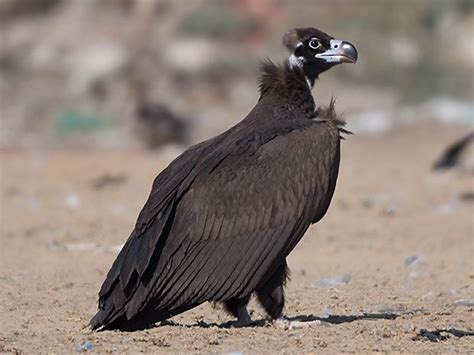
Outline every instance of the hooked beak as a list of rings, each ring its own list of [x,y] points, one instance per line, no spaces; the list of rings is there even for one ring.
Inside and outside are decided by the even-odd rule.
[[[351,43],[344,41],[332,39],[330,42],[330,49],[322,53],[315,54],[315,58],[323,59],[328,63],[356,63],[358,58],[358,54],[356,49]]]

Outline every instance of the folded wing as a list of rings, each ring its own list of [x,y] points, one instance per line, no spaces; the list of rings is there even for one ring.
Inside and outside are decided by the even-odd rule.
[[[140,215],[135,228],[109,273],[100,292],[99,311],[90,323],[92,328],[137,329],[182,312],[206,301],[221,301],[250,294],[261,285],[284,260],[300,239],[310,224],[320,219],[326,211],[333,193],[339,164],[339,131],[331,122],[312,122],[304,127],[279,134],[269,135],[255,144],[223,146],[222,142],[233,141],[228,137],[217,137],[216,141],[198,146],[186,152],[157,177],[149,199]]]

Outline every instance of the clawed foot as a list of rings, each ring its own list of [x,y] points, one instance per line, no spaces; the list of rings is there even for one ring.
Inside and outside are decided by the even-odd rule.
[[[229,322],[226,324],[231,327],[244,327],[253,325],[254,323],[250,317],[247,311],[246,307],[243,307],[238,310],[238,320]]]
[[[289,329],[296,329],[310,327],[316,325],[321,325],[324,323],[319,320],[307,321],[291,321],[285,317],[281,317],[273,321],[273,323],[276,327],[281,328],[286,330]]]

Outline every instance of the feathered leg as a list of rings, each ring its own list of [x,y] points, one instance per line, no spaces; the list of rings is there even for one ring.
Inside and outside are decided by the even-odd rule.
[[[247,310],[247,305],[250,299],[250,295],[244,297],[231,299],[224,302],[225,309],[231,314],[237,318],[237,322],[234,323],[234,326],[243,326],[251,324],[252,322]]]
[[[291,321],[282,315],[285,301],[284,296],[284,287],[289,274],[289,270],[285,261],[274,274],[257,292],[258,299],[261,304],[267,313],[272,319],[275,325],[282,328],[287,329],[307,327],[316,324],[321,324],[321,321],[308,321],[304,322],[300,321]]]
[[[258,298],[259,302],[270,317],[275,320],[281,317],[285,301],[284,296],[284,286],[286,282],[288,275],[288,269],[287,265],[285,261],[276,271],[264,285],[256,291]]]

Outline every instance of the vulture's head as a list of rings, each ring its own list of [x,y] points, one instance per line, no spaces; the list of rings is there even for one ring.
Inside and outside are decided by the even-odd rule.
[[[310,26],[309,28],[301,28],[293,29],[286,33],[283,39],[283,43],[291,52],[288,61],[289,67],[302,69],[309,80],[313,81],[323,72],[338,64],[345,63],[356,63],[358,56],[356,48],[349,42],[335,39],[329,35]]]

